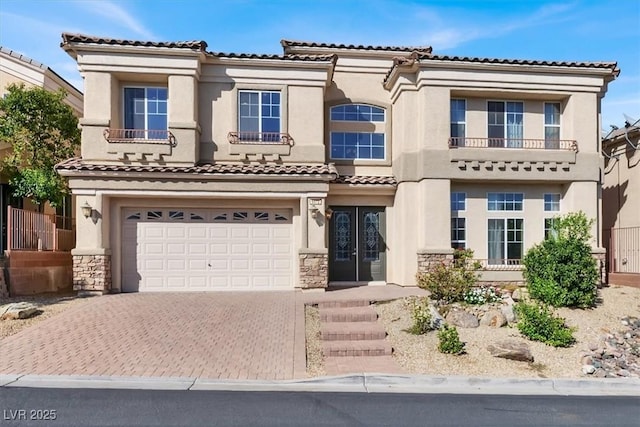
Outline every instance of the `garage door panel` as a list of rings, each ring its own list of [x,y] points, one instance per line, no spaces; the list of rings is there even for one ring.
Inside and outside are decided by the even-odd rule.
[[[195,211],[175,208],[150,211],[139,209],[125,212],[122,229],[122,264],[123,290],[160,291],[193,291],[214,290],[292,288],[294,263],[291,213],[282,210],[212,209]]]
[[[168,259],[167,262],[167,268],[169,271],[176,272],[186,272],[186,266],[187,264],[185,259]]]
[[[231,243],[230,245],[231,251],[231,255],[248,255],[250,252],[250,243],[246,242],[248,243]]]

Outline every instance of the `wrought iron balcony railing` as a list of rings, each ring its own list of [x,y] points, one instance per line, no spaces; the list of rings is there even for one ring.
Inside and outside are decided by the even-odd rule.
[[[134,129],[117,129],[109,128],[104,130],[103,134],[106,140],[110,143],[150,144],[167,145],[174,147],[176,144],[174,135],[168,130],[156,130]]]
[[[474,259],[470,261],[479,263],[483,270],[519,270],[523,268],[521,259]]]
[[[456,137],[449,138],[449,148],[497,148],[520,149],[558,150],[573,151],[578,152],[577,142],[574,140],[556,140],[534,139],[493,138]]]
[[[241,131],[235,132],[228,132],[228,140],[230,144],[254,144],[277,145],[287,145],[292,146],[294,142],[293,138],[288,133],[268,132],[257,132]]]

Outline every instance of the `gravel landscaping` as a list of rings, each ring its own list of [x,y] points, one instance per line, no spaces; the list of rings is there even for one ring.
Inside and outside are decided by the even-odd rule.
[[[324,362],[322,350],[322,344],[320,334],[320,317],[318,307],[311,305],[306,305],[305,308],[306,345],[307,359],[307,376],[312,377],[321,376],[325,375]]]
[[[597,348],[605,352],[607,337],[625,328],[624,318],[628,316],[640,317],[640,289],[628,287],[611,286],[599,290],[599,302],[595,308],[587,310],[562,308],[555,311],[565,319],[568,326],[576,328],[574,335],[576,343],[568,348],[556,348],[523,338],[514,324],[499,328],[482,325],[476,328],[458,328],[461,341],[466,343],[466,354],[455,356],[442,354],[437,349],[438,343],[437,332],[433,331],[423,335],[413,335],[405,331],[412,326],[410,305],[407,299],[403,299],[377,304],[376,308],[388,334],[388,338],[394,349],[394,356],[401,367],[410,373],[434,375],[455,375],[493,377],[567,378],[584,376],[582,369],[586,358]],[[511,340],[528,344],[534,359],[533,363],[522,362],[492,357],[486,346],[501,340]]]
[[[72,307],[88,302],[90,298],[80,298],[74,293],[70,294],[45,294],[30,296],[25,296],[0,299],[0,307],[10,303],[25,302],[29,302],[34,304],[39,308],[40,312],[33,317],[25,319],[9,320],[0,320],[0,339],[13,335],[28,327],[60,313]]]

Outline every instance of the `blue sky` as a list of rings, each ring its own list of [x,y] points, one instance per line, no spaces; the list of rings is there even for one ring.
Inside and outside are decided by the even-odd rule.
[[[443,0],[426,1],[374,0],[317,0],[217,0],[213,1],[141,0],[0,0],[0,44],[46,64],[82,90],[82,82],[73,60],[59,48],[60,34],[64,31],[119,38],[163,41],[206,40],[210,50],[230,52],[281,53],[280,39],[285,38],[310,41],[365,44],[402,45],[430,45],[440,54],[506,58],[593,61],[617,61],[622,73],[611,85],[603,103],[603,128],[608,129],[609,124],[624,124],[623,112],[636,119],[640,119],[640,0],[583,0],[565,1],[489,0],[467,1]]]

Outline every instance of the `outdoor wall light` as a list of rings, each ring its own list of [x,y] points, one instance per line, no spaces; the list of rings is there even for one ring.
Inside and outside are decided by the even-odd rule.
[[[330,220],[333,214],[333,210],[330,208],[326,208],[325,212],[325,216],[327,220]]]
[[[93,209],[91,205],[90,206],[86,200],[83,205],[81,207],[82,213],[85,218],[89,218],[92,214]]]

